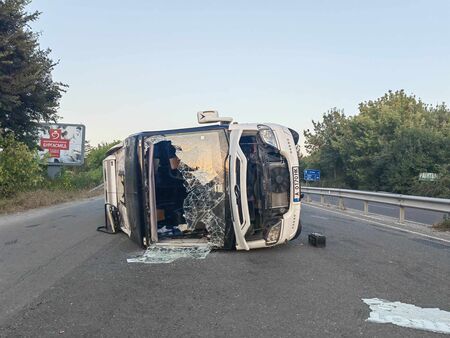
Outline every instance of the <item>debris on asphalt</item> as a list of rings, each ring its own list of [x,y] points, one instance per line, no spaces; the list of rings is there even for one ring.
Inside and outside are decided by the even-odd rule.
[[[376,298],[371,299],[362,299],[369,307],[371,311],[367,321],[377,323],[391,323],[398,326],[440,333],[450,333],[450,312],[444,311],[437,308],[423,308],[415,306],[415,305],[402,303],[397,301],[393,302]]]
[[[323,234],[315,232],[316,233],[310,233],[308,236],[308,240],[309,244],[314,246],[317,247],[325,247],[326,245],[326,238]]]
[[[201,259],[205,259],[211,250],[211,247],[207,245],[191,246],[159,246],[153,245],[148,248],[142,255],[126,259],[128,263],[142,263],[153,264],[170,263],[178,259],[182,258]]]

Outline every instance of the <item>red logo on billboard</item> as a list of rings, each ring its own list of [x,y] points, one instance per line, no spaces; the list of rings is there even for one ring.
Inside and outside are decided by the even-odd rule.
[[[69,140],[67,140],[63,139],[61,133],[62,135],[61,129],[50,129],[49,133],[50,137],[51,138],[41,138],[40,143],[41,148],[46,149],[47,149],[51,157],[59,158],[60,156],[60,151],[63,150],[68,150],[69,148]]]

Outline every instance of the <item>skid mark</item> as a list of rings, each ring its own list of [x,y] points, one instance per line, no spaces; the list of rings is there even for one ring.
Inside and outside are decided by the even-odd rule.
[[[30,225],[26,225],[25,228],[31,228],[36,227],[42,225],[40,224],[32,224]]]
[[[18,241],[18,239],[16,239],[14,240],[8,241],[3,244],[6,246],[16,244]]]

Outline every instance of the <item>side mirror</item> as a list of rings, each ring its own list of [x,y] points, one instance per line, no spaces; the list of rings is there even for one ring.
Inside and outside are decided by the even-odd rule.
[[[219,122],[221,123],[228,124],[232,122],[234,118],[228,117],[220,117],[218,112],[216,111],[201,111],[197,113],[198,124],[214,123]]]
[[[303,199],[304,197],[304,193],[301,193],[300,195],[300,199]]]

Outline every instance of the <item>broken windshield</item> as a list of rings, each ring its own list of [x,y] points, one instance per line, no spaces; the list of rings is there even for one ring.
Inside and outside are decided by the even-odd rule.
[[[147,143],[154,143],[153,158],[155,181],[157,223],[158,238],[186,237],[207,239],[213,247],[222,247],[224,242],[225,220],[225,163],[228,152],[228,144],[224,130],[214,130],[179,134],[153,136],[147,139]]]

